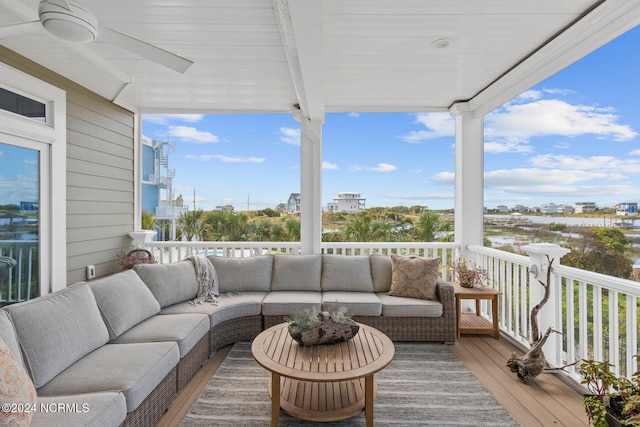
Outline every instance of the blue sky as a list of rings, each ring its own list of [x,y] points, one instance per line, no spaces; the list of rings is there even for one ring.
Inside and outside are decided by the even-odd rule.
[[[640,28],[636,28],[485,116],[485,206],[513,205],[539,206],[545,203],[572,204],[578,201],[594,201],[600,207],[612,207],[621,201],[640,201],[640,49]],[[194,188],[197,208],[208,210],[218,205],[231,204],[238,210],[272,208],[288,199],[290,193],[300,191],[300,162],[299,125],[288,115],[150,115],[143,118],[143,137],[175,142],[176,150],[170,157],[170,168],[175,168],[174,189],[192,207]],[[341,192],[360,192],[367,200],[367,207],[424,205],[432,209],[453,208],[454,122],[449,114],[416,113],[373,113],[327,114],[323,132],[323,187],[322,202],[324,206]]]

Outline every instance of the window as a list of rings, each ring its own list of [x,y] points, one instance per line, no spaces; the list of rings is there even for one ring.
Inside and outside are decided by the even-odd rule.
[[[0,63],[0,258],[0,296],[0,305],[25,300],[66,287],[66,96],[64,91]]]

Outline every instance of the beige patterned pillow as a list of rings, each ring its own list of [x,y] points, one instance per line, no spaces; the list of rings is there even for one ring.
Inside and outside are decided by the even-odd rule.
[[[436,299],[436,285],[441,258],[424,258],[413,256],[401,256],[392,254],[392,280],[390,289],[388,294],[394,296],[417,298],[431,300]]]
[[[16,357],[9,349],[2,339],[0,339],[0,371],[2,374],[0,377],[0,401],[4,409],[0,413],[0,425],[13,426],[28,426],[34,413],[34,407],[37,401],[37,394],[33,383],[23,367],[18,361]],[[8,405],[6,409],[4,405]]]

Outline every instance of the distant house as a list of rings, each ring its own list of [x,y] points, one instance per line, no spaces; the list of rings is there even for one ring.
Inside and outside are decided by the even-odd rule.
[[[558,205],[557,205],[554,203],[550,203],[546,204],[543,204],[541,207],[541,212],[544,213],[557,213],[558,211]]]
[[[226,204],[228,205],[220,205],[216,206],[216,208],[217,210],[233,212],[234,211],[234,207],[232,205]]]
[[[573,206],[565,204],[560,204],[559,206],[558,204],[557,212],[560,213],[574,213],[575,210]]]
[[[366,198],[361,197],[361,193],[345,192],[338,193],[338,197],[333,199],[333,202],[328,203],[327,207],[329,211],[334,212],[341,212],[352,213],[359,212],[365,209],[366,202]]]
[[[506,213],[510,211],[510,209],[505,205],[500,205],[496,206],[496,212]]]
[[[280,203],[276,206],[276,210],[281,213],[283,213],[287,211],[287,204],[285,203]]]
[[[616,215],[624,216],[629,215],[637,215],[638,213],[638,202],[627,201],[621,203],[616,206]]]
[[[300,211],[300,204],[301,202],[300,193],[291,193],[288,200],[287,205],[287,212],[294,214],[298,213],[299,215]]]
[[[576,202],[575,205],[575,213],[588,213],[595,212],[597,208],[595,202],[586,201],[582,201],[580,202]]]

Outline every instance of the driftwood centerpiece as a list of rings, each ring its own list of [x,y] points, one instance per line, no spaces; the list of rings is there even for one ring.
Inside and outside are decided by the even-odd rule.
[[[291,318],[287,319],[290,322],[288,328],[289,333],[296,342],[303,346],[309,346],[323,344],[328,344],[345,341],[353,337],[359,332],[359,325],[347,315],[345,306],[334,312],[321,312],[319,313],[314,310],[307,310],[294,314]]]
[[[536,377],[546,369],[546,362],[542,347],[545,343],[552,332],[556,332],[550,326],[543,335],[540,333],[537,320],[537,316],[542,307],[547,303],[550,295],[550,284],[553,259],[549,259],[547,255],[548,265],[546,283],[539,280],[538,281],[544,288],[544,295],[542,300],[531,310],[530,317],[533,341],[528,352],[519,358],[514,352],[511,358],[507,361],[507,365],[512,372],[516,373],[519,379],[523,382]]]

